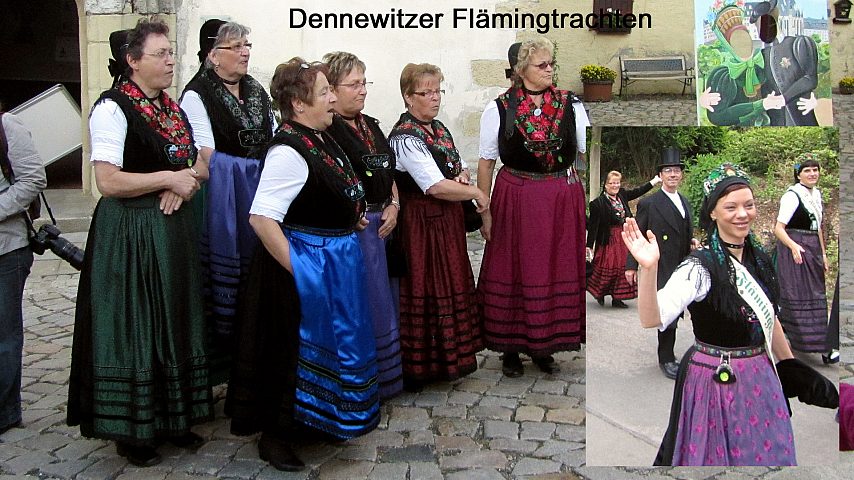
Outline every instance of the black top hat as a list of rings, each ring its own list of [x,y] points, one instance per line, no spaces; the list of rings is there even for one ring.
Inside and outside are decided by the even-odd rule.
[[[226,23],[225,21],[218,19],[209,19],[201,27],[199,35],[199,40],[200,50],[198,53],[199,59],[202,64],[210,51],[213,49],[220,27]]]
[[[115,80],[120,76],[126,73],[129,66],[126,57],[128,44],[127,39],[131,30],[127,29],[112,32],[109,37],[111,51],[113,58],[108,61],[108,71]]]
[[[685,164],[683,162],[681,158],[681,151],[676,147],[666,147],[661,153],[660,160],[658,167],[659,173],[664,167],[673,166],[677,166],[683,169],[685,168]]]
[[[521,42],[516,42],[509,47],[508,52],[508,60],[511,68],[505,70],[506,78],[511,78],[513,74],[515,66],[518,62],[518,56],[521,45]]]

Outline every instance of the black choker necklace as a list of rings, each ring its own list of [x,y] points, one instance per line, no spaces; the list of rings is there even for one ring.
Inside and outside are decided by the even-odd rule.
[[[232,86],[237,85],[240,81],[239,79],[234,81],[228,80],[224,78],[220,77],[220,78],[224,84],[230,85]]]
[[[721,242],[725,247],[733,249],[742,249],[746,243],[742,242],[741,244],[735,244],[727,242],[722,239],[721,238]]]
[[[335,114],[337,115],[344,120],[349,121],[354,121],[356,118],[356,116],[350,117],[344,116],[343,114],[337,113]]]
[[[143,92],[143,93],[147,100],[148,100],[151,102],[158,100],[160,97],[161,92],[158,92],[155,96],[151,97],[150,97]]]
[[[425,126],[429,126],[432,125],[432,120],[428,121],[423,121],[418,119],[413,116],[412,117],[413,119],[417,124]]]
[[[526,94],[534,96],[541,95],[545,93],[548,89],[548,88],[536,91],[526,88],[523,84],[522,89]]]

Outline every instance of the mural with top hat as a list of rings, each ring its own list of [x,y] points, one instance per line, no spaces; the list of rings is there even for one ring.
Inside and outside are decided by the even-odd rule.
[[[777,0],[752,2],[741,0],[696,0],[695,7],[698,117],[700,125],[755,126],[824,126],[833,124],[831,98],[830,59],[827,2],[823,0]]]

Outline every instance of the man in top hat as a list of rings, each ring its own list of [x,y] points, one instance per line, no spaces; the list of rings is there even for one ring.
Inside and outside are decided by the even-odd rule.
[[[636,220],[641,231],[651,230],[655,235],[660,246],[661,254],[658,266],[657,288],[661,289],[681,262],[699,242],[692,238],[692,230],[691,207],[686,197],[677,191],[682,181],[684,165],[679,148],[669,147],[662,152],[658,170],[662,183],[661,189],[657,192],[641,199],[637,208]],[[658,332],[658,358],[660,367],[667,378],[676,379],[679,366],[674,354],[677,319],[664,330]],[[630,284],[636,284],[638,263],[629,253],[626,265],[626,277]]]

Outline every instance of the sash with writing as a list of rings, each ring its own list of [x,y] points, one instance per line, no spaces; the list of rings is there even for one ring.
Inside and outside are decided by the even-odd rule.
[[[736,285],[739,294],[745,301],[755,314],[762,328],[764,334],[766,351],[776,372],[776,361],[771,348],[773,331],[776,318],[773,305],[759,284],[743,265],[736,261],[732,261],[735,268]]]

